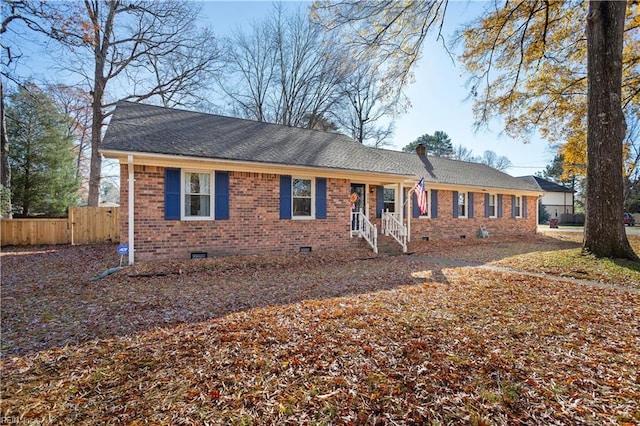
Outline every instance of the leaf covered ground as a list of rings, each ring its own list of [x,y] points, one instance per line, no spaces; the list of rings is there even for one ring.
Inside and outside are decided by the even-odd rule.
[[[192,261],[137,264],[99,281],[87,281],[118,261],[113,246],[56,247],[2,250],[2,417],[30,424],[386,424],[640,424],[640,299],[637,268],[615,265],[611,274],[597,275],[597,268],[586,269],[580,278],[606,282],[608,286],[564,281],[551,265],[548,277],[527,274],[542,252],[555,252],[562,258],[580,251],[575,242],[541,237],[526,240],[473,240],[415,245],[413,256],[376,257],[366,250],[275,256],[234,257]],[[521,271],[503,272],[484,268],[451,266],[451,260],[511,266]],[[629,280],[615,281],[628,273]]]

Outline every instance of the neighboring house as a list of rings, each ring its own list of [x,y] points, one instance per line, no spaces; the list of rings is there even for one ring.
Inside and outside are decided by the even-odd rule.
[[[483,226],[492,235],[535,234],[537,219],[536,202],[542,192],[536,187],[484,165],[408,153],[370,148],[342,135],[233,118],[126,102],[118,102],[100,150],[105,157],[119,160],[121,169],[121,240],[130,246],[129,261],[193,257],[205,255],[253,253],[266,251],[289,252],[353,247],[360,242],[354,236],[371,237],[372,223],[379,231],[385,220],[387,230],[394,219],[410,240],[475,237]],[[418,210],[415,195],[406,200],[408,194],[421,177],[425,179],[427,209],[423,216]],[[376,239],[369,238],[374,248]]]
[[[556,219],[560,220],[563,214],[573,215],[574,211],[574,195],[575,191],[571,189],[537,176],[523,176],[518,178],[525,182],[536,186],[545,193],[540,200],[540,204],[543,206],[549,215],[550,219]]]

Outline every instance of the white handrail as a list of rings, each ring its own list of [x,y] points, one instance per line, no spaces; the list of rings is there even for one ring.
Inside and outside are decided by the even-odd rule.
[[[392,236],[402,247],[403,253],[407,253],[407,226],[401,223],[394,213],[387,210],[382,212],[382,232],[387,236]]]
[[[355,235],[364,238],[367,242],[373,249],[374,253],[378,253],[377,242],[377,229],[376,225],[372,224],[368,218],[366,217],[361,209],[359,212],[351,212],[351,219],[352,227],[351,234],[352,238]]]

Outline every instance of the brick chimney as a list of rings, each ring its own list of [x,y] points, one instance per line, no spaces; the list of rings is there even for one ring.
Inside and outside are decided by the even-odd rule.
[[[416,150],[417,154],[421,156],[427,155],[426,154],[426,147],[425,145],[420,143],[420,144],[417,145]]]

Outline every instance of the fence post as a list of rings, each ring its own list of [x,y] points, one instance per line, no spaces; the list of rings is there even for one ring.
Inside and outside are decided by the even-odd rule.
[[[75,245],[74,234],[74,208],[69,206],[68,211],[68,219],[67,217],[68,223],[68,227],[70,234],[70,243],[72,246]]]

